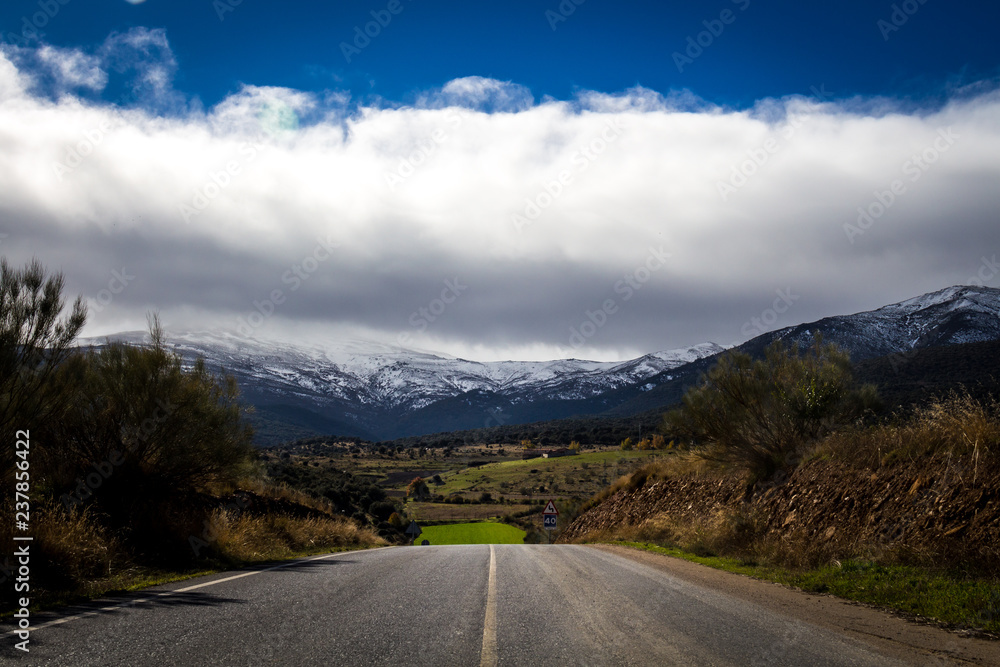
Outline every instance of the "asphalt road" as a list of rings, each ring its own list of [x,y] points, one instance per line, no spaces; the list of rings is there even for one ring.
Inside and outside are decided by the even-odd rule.
[[[939,657],[899,661],[859,638],[813,623],[670,572],[670,565],[650,564],[613,551],[581,546],[474,545],[389,548],[313,558],[276,568],[220,574],[144,591],[128,601],[107,601],[90,607],[34,617],[30,655],[13,650],[14,637],[4,633],[0,661],[5,664],[60,665],[355,665],[844,665],[945,664]]]

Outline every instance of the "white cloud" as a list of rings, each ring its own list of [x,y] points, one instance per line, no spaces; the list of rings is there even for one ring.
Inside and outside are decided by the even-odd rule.
[[[40,62],[49,67],[57,78],[57,85],[64,90],[83,88],[98,92],[104,89],[108,80],[107,74],[102,68],[100,59],[73,49],[65,49],[44,45],[37,52]]]
[[[441,89],[423,97],[420,105],[432,107],[460,106],[473,109],[496,112],[514,112],[526,110],[532,106],[534,99],[530,91],[527,87],[511,82],[505,82],[479,76],[470,76],[452,80],[445,84]]]
[[[267,326],[288,332],[357,329],[392,340],[407,332],[415,345],[499,357],[563,350],[576,356],[612,358],[714,340],[727,345],[741,338],[740,326],[772,303],[775,289],[789,287],[801,297],[775,327],[875,306],[970,279],[982,259],[999,251],[995,216],[1000,202],[1000,96],[993,87],[965,93],[937,110],[906,111],[888,100],[819,101],[800,97],[762,101],[749,110],[719,108],[684,92],[665,95],[639,88],[617,94],[583,91],[573,101],[534,100],[523,86],[476,77],[461,78],[421,97],[417,106],[360,106],[343,93],[318,94],[250,85],[203,113],[170,87],[176,65],[162,32],[138,30],[110,37],[101,53],[103,68],[136,71],[146,110],[25,92],[35,72],[14,56],[0,55],[0,224],[9,259],[22,262],[33,255],[67,274],[70,290],[94,298],[123,266],[137,277],[91,318],[89,334],[142,325],[145,311],[158,308],[169,326],[231,326],[282,291]],[[898,179],[907,189],[853,244],[844,228]],[[611,298],[617,309],[582,349],[568,349],[570,332]],[[651,248],[662,247],[672,257],[626,300],[622,280],[639,278]],[[100,82],[91,57],[60,49],[58,59],[78,81]],[[469,288],[433,320],[419,314],[440,295],[444,281],[457,279]],[[958,138],[912,181],[911,157],[931,150],[947,127]],[[719,185],[734,178],[734,169],[753,173],[723,201]],[[322,245],[337,243],[328,259]]]

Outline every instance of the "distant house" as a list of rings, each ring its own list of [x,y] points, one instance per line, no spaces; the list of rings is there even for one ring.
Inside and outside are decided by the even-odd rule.
[[[541,456],[544,458],[553,458],[570,455],[572,452],[567,448],[557,448],[555,449],[545,450],[541,450]]]
[[[573,452],[567,448],[557,448],[555,449],[537,449],[525,450],[522,454],[522,459],[525,460],[536,458],[554,458],[573,454]]]

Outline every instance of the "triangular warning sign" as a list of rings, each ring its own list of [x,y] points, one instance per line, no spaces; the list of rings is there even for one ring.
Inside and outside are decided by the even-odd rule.
[[[550,500],[543,511],[543,515],[544,514],[558,515],[558,512],[554,505],[554,503]]]

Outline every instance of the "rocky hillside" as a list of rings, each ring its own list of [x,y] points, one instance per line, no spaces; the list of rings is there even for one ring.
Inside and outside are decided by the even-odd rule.
[[[806,546],[826,559],[858,557],[891,550],[935,563],[963,562],[994,570],[1000,566],[1000,470],[985,471],[968,456],[961,458],[939,458],[894,464],[874,469],[852,467],[842,462],[815,461],[801,465],[787,480],[748,495],[742,475],[688,475],[639,483],[622,488],[575,519],[559,538],[563,543],[591,539],[631,539],[656,532],[666,524],[682,531],[727,522],[755,532],[757,538]]]

